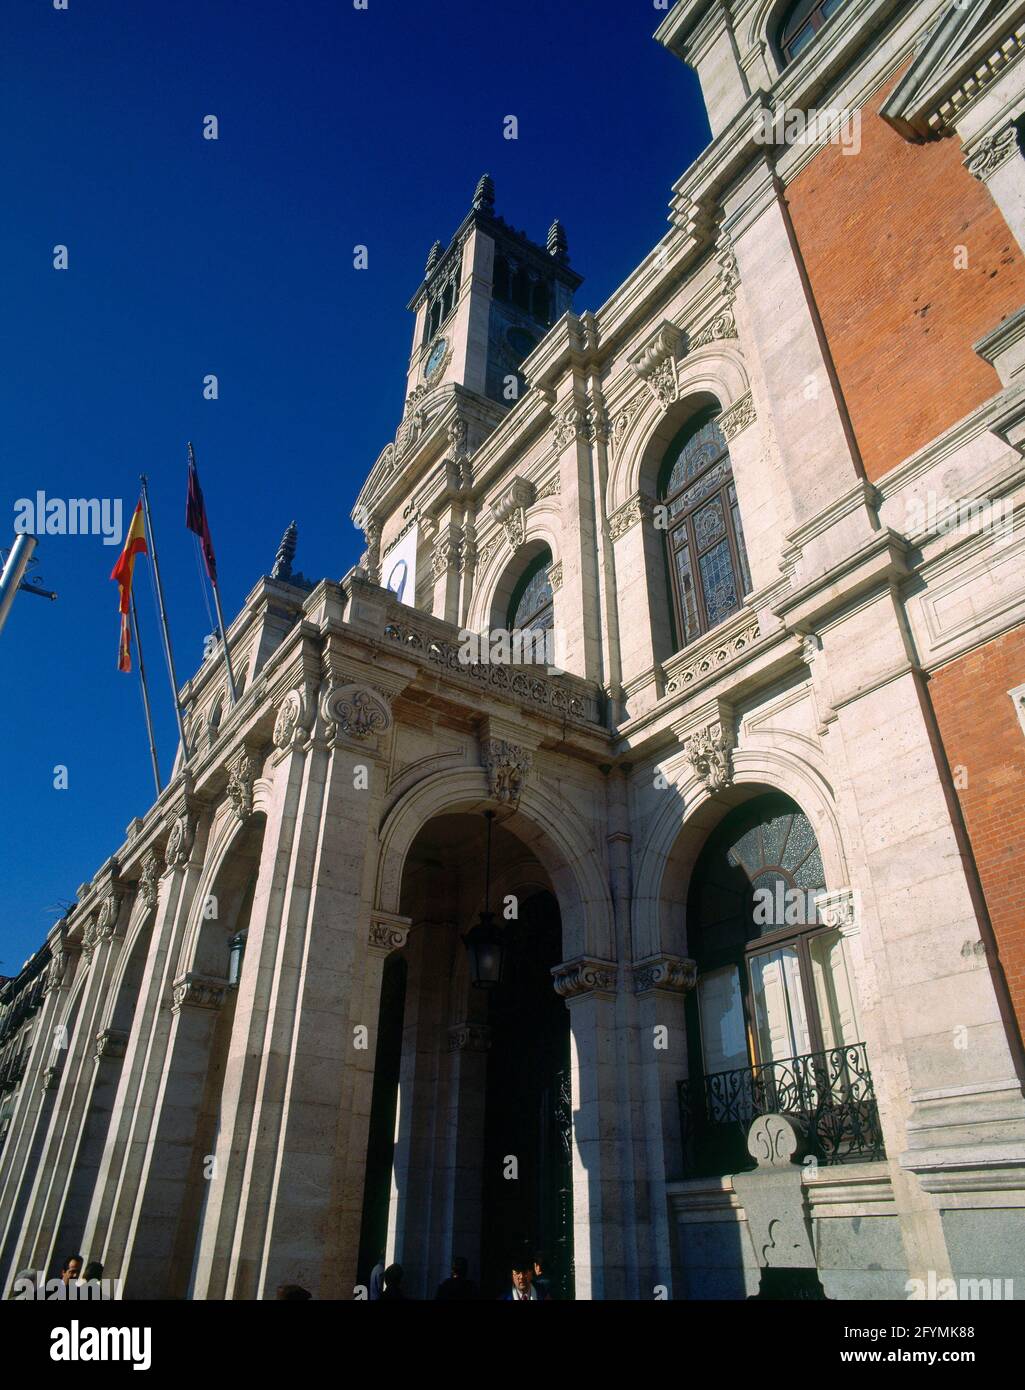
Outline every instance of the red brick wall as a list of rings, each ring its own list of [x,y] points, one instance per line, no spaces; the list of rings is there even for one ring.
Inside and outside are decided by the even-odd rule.
[[[1007,692],[1025,683],[1025,627],[1020,627],[933,673],[928,685],[946,754],[956,781],[965,781],[958,794],[1019,1025],[1025,1034],[1025,736]]]
[[[836,144],[825,147],[791,184],[787,192],[793,223],[869,479],[877,479],[996,392],[1001,386],[994,370],[972,351],[972,344],[1025,304],[1025,260],[985,186],[966,171],[959,140],[951,137],[922,145],[907,143],[878,116],[878,108],[898,78],[894,78],[863,107],[861,153],[844,155]],[[954,268],[958,246],[967,247],[967,269]]]

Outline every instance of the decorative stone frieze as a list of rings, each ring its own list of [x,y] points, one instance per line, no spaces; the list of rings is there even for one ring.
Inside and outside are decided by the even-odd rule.
[[[752,394],[748,392],[731,407],[719,417],[718,422],[726,440],[730,442],[753,422],[757,419]]]
[[[713,794],[722,790],[732,782],[732,771],[731,758],[733,742],[728,732],[721,723],[716,722],[700,728],[684,743],[684,755],[708,790]]]
[[[610,434],[611,424],[608,414],[602,409],[592,403],[588,406],[586,419],[588,438],[591,443],[606,442]]]
[[[481,740],[481,753],[482,765],[487,775],[490,795],[495,800],[515,807],[519,801],[523,784],[532,766],[533,758],[531,751],[503,739],[488,737]]]
[[[295,748],[301,745],[307,737],[311,714],[308,700],[303,691],[296,688],[287,693],[278,710],[272,735],[274,746],[279,749]]]
[[[495,518],[503,528],[510,547],[515,550],[523,543],[525,532],[525,510],[534,501],[535,493],[533,484],[526,478],[516,477],[492,504],[492,512]]]
[[[1010,159],[1016,156],[1020,157],[1020,150],[1018,132],[1016,126],[1011,124],[996,132],[985,137],[964,162],[970,174],[983,181]]]
[[[551,972],[555,990],[562,998],[571,1000],[589,994],[614,996],[617,984],[617,967],[615,963],[585,956],[581,956],[552,968]]]
[[[96,1059],[105,1058],[117,1059],[123,1058],[126,1052],[129,1035],[126,1031],[115,1029],[104,1029],[96,1034],[94,1054]]]
[[[435,580],[439,579],[458,561],[458,549],[450,534],[446,533],[437,540],[433,548],[431,558],[432,570]]]
[[[179,1013],[183,1007],[193,1007],[209,1009],[219,1009],[223,1003],[229,986],[227,980],[189,972],[174,981],[172,988],[173,996],[172,1013]]]
[[[548,570],[548,579],[553,593],[557,592],[561,587],[563,579],[563,561],[560,560],[553,563]]]
[[[759,637],[759,622],[755,619],[746,624],[741,630],[731,633],[729,637],[701,651],[690,660],[679,666],[674,664],[668,672],[664,692],[666,696],[676,694],[700,682],[703,677],[712,673],[749,648]]]
[[[557,470],[550,478],[537,488],[534,499],[535,502],[551,496],[559,495],[560,491],[561,481],[560,475]]]
[[[369,687],[358,684],[350,684],[340,687],[331,687],[321,699],[320,710],[325,736],[329,741],[333,741],[340,735],[361,742],[384,733],[391,727],[392,719],[390,709],[383,695]]]
[[[368,935],[368,946],[373,951],[387,955],[404,947],[408,937],[410,926],[409,919],[396,917],[389,914],[375,914],[371,920]]]
[[[665,319],[657,330],[649,338],[639,352],[629,358],[629,365],[646,385],[663,412],[679,399],[679,389],[677,373],[677,360],[683,337],[680,328]]]
[[[148,908],[154,908],[158,902],[159,883],[164,867],[162,856],[156,848],[152,847],[145,855],[137,888],[138,894]]]
[[[249,749],[244,748],[233,761],[230,766],[227,787],[227,795],[239,820],[244,823],[253,813],[254,784],[261,770],[261,760]]]
[[[463,1023],[447,1030],[448,1052],[469,1052],[486,1053],[491,1047],[493,1030],[487,1025],[472,1023]]]
[[[640,994],[655,990],[683,994],[692,989],[696,983],[697,967],[693,960],[677,956],[661,955],[638,963],[633,968],[634,993]]]

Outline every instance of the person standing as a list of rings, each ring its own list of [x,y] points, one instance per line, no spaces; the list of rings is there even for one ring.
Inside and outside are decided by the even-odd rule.
[[[499,1301],[548,1301],[548,1294],[533,1286],[534,1270],[533,1258],[522,1257],[513,1261],[511,1272],[511,1288]]]
[[[468,1261],[462,1257],[455,1257],[452,1262],[450,1277],[439,1284],[435,1297],[435,1301],[470,1301],[479,1299],[479,1291],[475,1282],[468,1277]]]

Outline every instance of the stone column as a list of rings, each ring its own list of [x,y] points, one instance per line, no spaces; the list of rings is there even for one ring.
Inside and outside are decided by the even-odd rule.
[[[254,1113],[253,1132],[227,1284],[235,1297],[272,1297],[279,1282],[299,1282],[319,1297],[352,1297],[359,1233],[343,1247],[340,1219],[347,1190],[351,1118],[346,1101],[356,1043],[352,1019],[353,980],[363,974],[361,957],[368,947],[387,736],[392,724],[388,700],[369,682],[346,680],[336,666],[335,639],[329,638],[325,660],[331,673],[321,694],[316,725],[306,761],[264,1041],[263,1060]],[[373,669],[378,684],[389,675]]]
[[[484,1157],[485,1110],[488,1056],[493,1031],[485,1024],[469,1021],[448,1029],[443,1093],[444,1101],[439,1150],[444,1185],[437,1234],[436,1260],[443,1268],[430,1271],[430,1279],[447,1277],[451,1257],[481,1250],[482,1224],[480,1181]],[[471,1277],[479,1277],[480,1270],[471,1270]]]
[[[613,548],[617,595],[622,621],[620,627],[620,664],[628,717],[636,714],[655,698],[655,684],[661,674],[660,662],[673,652],[675,645],[670,622],[671,602],[666,582],[664,533],[656,529],[653,521],[654,501],[638,492],[608,518],[608,534]],[[644,687],[649,687],[646,704],[636,703]],[[644,621],[629,622],[629,614],[644,614]]]
[[[617,969],[614,963],[580,956],[553,969],[554,988],[570,1007],[573,1146],[574,1260],[577,1298],[599,1300],[626,1296],[628,1259],[624,1228],[621,1141],[623,1118],[617,1095],[616,1001]]]
[[[559,458],[562,520],[561,585],[555,608],[565,667],[572,673],[600,683],[603,679],[601,625],[598,586],[597,540],[594,528],[595,513],[587,419],[587,405],[582,382],[570,376],[564,384],[565,390],[553,408],[553,443]]]
[[[5,1288],[19,1270],[14,1258],[15,1249],[21,1238],[24,1218],[57,1093],[58,1074],[51,1065],[56,1023],[65,1010],[74,978],[80,963],[80,951],[67,946],[59,935],[51,943],[52,956],[47,971],[44,1004],[38,1016],[18,1100],[2,1155],[0,1209],[6,1215],[0,1253],[0,1269]]]
[[[644,1128],[641,1142],[645,1182],[637,1181],[637,1204],[648,1209],[638,1213],[642,1238],[639,1242],[638,1284],[641,1299],[654,1299],[656,1288],[666,1288],[673,1297],[673,1240],[665,1184],[682,1176],[683,1162],[677,1083],[687,1077],[687,1046],[684,1007],[685,995],[696,983],[696,966],[692,960],[663,953],[636,963],[632,972],[636,1006],[636,1033],[640,1063],[639,1077]],[[648,1204],[643,1203],[642,1191],[648,1193]]]

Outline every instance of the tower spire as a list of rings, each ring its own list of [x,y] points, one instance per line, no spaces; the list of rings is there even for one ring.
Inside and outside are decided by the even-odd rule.
[[[287,580],[292,577],[292,568],[297,546],[297,528],[296,523],[293,519],[285,530],[278,548],[270,577],[274,579]]]
[[[495,184],[489,173],[484,173],[479,180],[473,198],[473,209],[493,214],[495,203]]]

